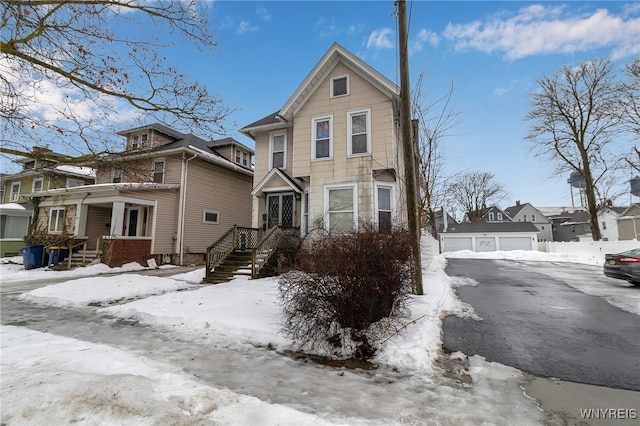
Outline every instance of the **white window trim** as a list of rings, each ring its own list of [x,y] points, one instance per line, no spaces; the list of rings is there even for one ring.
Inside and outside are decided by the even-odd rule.
[[[9,201],[12,202],[19,200],[20,196],[21,184],[21,182],[13,182],[11,185],[9,197]],[[14,192],[13,188],[17,186],[17,191]]]
[[[393,226],[396,220],[395,185],[395,184],[388,182],[375,182],[374,189],[374,222],[377,226],[379,222],[379,218],[378,215],[379,211],[378,196],[378,188],[390,188],[391,216],[391,221]]]
[[[493,212],[489,212],[488,217],[489,221],[492,222],[494,221],[494,214]]]
[[[202,219],[204,224],[216,224],[216,225],[220,223],[220,214],[218,211],[210,210],[203,210],[203,219]],[[206,220],[206,216],[208,213],[211,214],[216,214],[217,219],[216,221],[212,221]]]
[[[316,117],[312,117],[311,122],[311,161],[325,161],[333,159],[333,114],[328,114],[330,115],[325,115]],[[316,158],[316,123],[320,121],[325,121],[329,119],[329,157]]]
[[[153,164],[151,180],[152,183],[163,183],[165,182],[166,172],[166,162],[164,157],[160,158],[156,158],[153,160]],[[162,181],[160,182],[155,182],[156,166],[156,164],[162,162]]]
[[[283,167],[280,169],[286,170],[287,160],[287,130],[283,131],[275,131],[270,133],[269,138],[269,170],[273,169],[274,138],[276,136],[284,136],[283,164]]]
[[[66,221],[66,209],[63,207],[52,207],[49,211],[48,232],[52,234],[59,234],[63,232],[64,230],[65,225],[64,221]],[[53,214],[52,214],[54,211],[59,212],[59,211],[63,211],[64,213],[64,217],[62,227],[62,229],[53,229],[52,231],[52,224]],[[56,227],[57,225],[59,213],[56,216]]]
[[[497,215],[497,219],[498,221],[502,221],[503,220],[503,216],[502,213],[498,212]]]
[[[371,155],[371,108],[366,108],[353,111],[347,111],[347,157],[360,157],[368,155]],[[352,116],[357,115],[361,115],[363,112],[367,117],[367,151],[354,154],[353,151],[353,136],[351,128],[353,124]]]
[[[302,212],[301,235],[306,235],[309,233],[309,229],[311,225],[310,222],[310,214],[309,210],[310,206],[310,197],[309,190],[305,190],[302,196],[301,208]]]
[[[35,178],[32,183],[32,192],[38,192],[43,191],[45,190],[44,185],[44,178],[42,177],[38,177],[40,178]],[[41,182],[41,188],[39,191],[35,189],[36,185],[36,182]]]
[[[350,95],[350,78],[349,74],[346,74],[337,76],[331,78],[330,89],[330,98],[336,98]],[[343,79],[341,78],[346,78],[346,92],[345,94],[337,95],[334,96],[334,81],[336,80]]]
[[[326,226],[326,230],[329,231],[331,228],[330,224],[329,199],[329,191],[336,189],[352,189],[353,203],[353,229],[357,229],[358,225],[358,204],[357,183],[351,183],[349,184],[339,184],[325,185],[324,190],[324,213]]]

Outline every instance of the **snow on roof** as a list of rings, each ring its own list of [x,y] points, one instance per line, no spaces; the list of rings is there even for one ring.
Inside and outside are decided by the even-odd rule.
[[[56,170],[75,174],[95,178],[96,176],[96,170],[92,168],[88,167],[77,166],[67,165],[60,165],[56,166]]]
[[[207,159],[232,169],[250,174],[252,174],[252,171],[246,168],[240,166],[230,161],[225,158],[215,154],[210,153],[194,146],[190,144],[188,148],[207,158]]]
[[[16,203],[8,203],[4,204],[0,204],[0,210],[9,210],[26,211],[26,209],[23,205]]]

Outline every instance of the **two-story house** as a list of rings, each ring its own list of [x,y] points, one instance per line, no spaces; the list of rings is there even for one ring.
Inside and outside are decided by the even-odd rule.
[[[529,203],[522,204],[520,200],[516,200],[516,204],[505,209],[504,212],[515,222],[530,222],[534,224],[538,230],[538,241],[553,241],[553,233],[551,221],[539,210]]]
[[[553,241],[571,241],[590,240],[592,237],[589,219],[589,213],[585,210],[574,210],[573,212],[565,211],[562,213],[554,215],[548,217],[552,224]]]
[[[624,212],[629,207],[624,207],[614,206],[610,204],[606,204],[598,210],[597,216],[603,242],[604,241],[618,241],[620,238],[618,227],[618,218],[621,217]]]
[[[88,250],[103,251],[103,261],[113,267],[134,261],[144,264],[153,257],[158,263],[202,263],[207,247],[234,225],[249,226],[251,222],[251,193],[253,178],[251,164],[252,150],[234,140],[207,141],[190,134],[185,134],[157,123],[119,132],[126,140],[126,151],[112,155],[100,162],[94,185],[48,191],[44,194],[29,194],[34,197],[43,195],[39,207],[38,223],[50,233],[68,233],[78,240],[86,239]]]
[[[33,213],[33,208],[30,198],[26,198],[24,194],[39,193],[50,189],[63,188],[71,188],[77,186],[89,185],[95,183],[95,169],[91,168],[63,163],[68,157],[54,152],[48,148],[35,146],[30,154],[26,153],[24,157],[19,158],[13,161],[21,166],[21,170],[14,174],[2,174],[2,194],[0,198],[0,257],[17,255],[24,244],[23,238],[27,233],[30,219]]]
[[[361,220],[384,226],[407,223],[403,174],[404,170],[399,132],[399,87],[353,54],[335,42],[282,107],[269,115],[242,128],[241,132],[255,141],[256,156],[252,222],[254,227],[268,229],[276,225],[288,227],[300,227],[303,235],[318,226],[331,231],[355,229]]]

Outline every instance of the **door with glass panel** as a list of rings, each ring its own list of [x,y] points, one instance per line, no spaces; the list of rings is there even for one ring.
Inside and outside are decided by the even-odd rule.
[[[283,194],[267,194],[267,228],[269,229],[277,225],[285,227],[294,227],[294,197],[293,193],[285,193]]]

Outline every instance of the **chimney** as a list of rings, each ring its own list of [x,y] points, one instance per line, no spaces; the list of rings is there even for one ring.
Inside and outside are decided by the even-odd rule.
[[[521,203],[520,200],[516,200],[516,206],[520,206]]]

